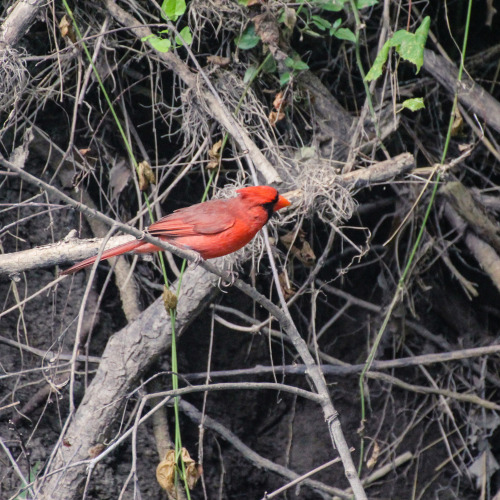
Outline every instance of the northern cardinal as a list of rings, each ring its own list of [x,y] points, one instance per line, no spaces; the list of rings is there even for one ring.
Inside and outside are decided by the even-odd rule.
[[[210,259],[233,253],[249,243],[259,230],[266,224],[273,213],[289,205],[290,201],[279,195],[277,190],[269,186],[256,186],[237,189],[238,196],[234,198],[213,200],[177,210],[149,226],[145,231],[179,248],[194,250],[204,259]],[[101,261],[129,252],[138,253],[150,253],[162,250],[158,247],[142,240],[134,240],[102,252]],[[60,274],[66,275],[74,273],[93,264],[97,260],[97,256],[81,261]]]

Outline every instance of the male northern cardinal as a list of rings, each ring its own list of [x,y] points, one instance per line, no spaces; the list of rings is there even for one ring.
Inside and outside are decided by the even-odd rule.
[[[180,248],[194,250],[205,260],[226,255],[236,251],[245,246],[268,221],[273,213],[289,205],[290,201],[279,195],[277,190],[269,186],[256,186],[237,189],[238,196],[234,198],[213,200],[177,210],[149,226],[146,232]],[[138,253],[150,253],[162,250],[158,247],[142,240],[134,240],[102,252],[101,261],[129,252]],[[97,260],[97,256],[81,261],[60,274],[66,275],[76,272],[93,264]]]

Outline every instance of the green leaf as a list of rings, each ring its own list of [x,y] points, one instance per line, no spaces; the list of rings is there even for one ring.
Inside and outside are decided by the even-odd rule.
[[[404,30],[400,30],[393,35],[391,42],[391,46],[394,46],[402,58],[416,65],[417,68],[416,73],[418,73],[423,63],[424,48],[430,27],[430,18],[428,15],[413,35]]]
[[[376,79],[381,76],[383,71],[383,67],[386,62],[390,48],[390,42],[386,41],[380,51],[377,55],[375,60],[372,66],[366,75],[365,78],[366,81],[371,81]]]
[[[292,31],[294,29],[297,19],[297,14],[295,10],[286,6],[285,6],[279,19],[279,22],[284,24],[288,30]]]
[[[291,74],[288,72],[286,72],[280,75],[280,86],[282,87],[288,84],[290,80]]]
[[[277,71],[277,67],[275,59],[272,57],[267,57],[264,62],[261,68],[264,73],[269,73],[271,74],[276,72]]]
[[[236,45],[242,50],[248,50],[253,48],[260,42],[260,38],[255,32],[255,28],[253,25],[249,25],[245,30],[242,35],[242,36],[236,39]]]
[[[361,10],[362,9],[368,7],[374,6],[374,5],[378,4],[378,0],[356,0],[356,7]]]
[[[159,52],[165,53],[169,51],[171,47],[171,43],[169,39],[165,38],[165,39],[160,38],[155,35],[151,34],[141,39],[142,42],[149,42],[152,47]]]
[[[424,19],[418,29],[416,30],[415,35],[416,45],[418,45],[417,50],[418,54],[415,54],[415,63],[417,67],[416,73],[418,73],[423,64],[424,54],[424,50],[426,42],[430,28],[430,16],[424,17]]]
[[[189,26],[186,26],[179,32],[180,38],[178,35],[175,39],[177,44],[179,46],[185,45],[184,44],[180,37],[183,39],[185,43],[189,46],[191,45],[192,41],[192,35]]]
[[[39,471],[41,467],[41,462],[37,461],[31,469],[30,468],[29,479],[30,483],[35,481],[37,477]],[[22,492],[14,498],[17,498],[15,499],[23,500],[27,498],[27,494],[28,492],[27,490]],[[22,480],[23,485],[22,488],[27,488],[27,484],[23,481]]]
[[[309,66],[304,62],[299,59],[297,60],[293,59],[289,57],[284,61],[286,66],[294,70],[300,71],[301,70],[305,70],[309,69]]]
[[[354,43],[356,42],[356,38],[353,32],[348,28],[338,28],[332,33],[331,34],[335,37],[342,40],[346,40]]]
[[[246,84],[254,80],[258,73],[258,69],[257,66],[253,65],[249,67],[248,67],[245,73],[243,81]]]
[[[428,15],[413,35],[405,30],[399,30],[388,40],[385,43],[366,76],[365,80],[370,81],[379,77],[382,73],[384,65],[387,59],[390,47],[395,47],[400,56],[404,59],[416,65],[416,73],[418,73],[423,63],[424,48],[430,27],[430,18]]]
[[[331,23],[327,20],[319,16],[315,15],[311,16],[311,18],[314,25],[319,29],[323,31],[330,29],[331,25]]]
[[[331,26],[331,30],[335,30],[339,28],[342,22],[342,20],[340,17],[333,22]],[[330,34],[332,34],[331,32]]]
[[[327,11],[336,12],[341,11],[343,8],[345,3],[350,1],[348,0],[314,0],[308,3]]]
[[[301,32],[303,34],[316,38],[322,38],[325,36],[305,27],[307,28],[302,29]]]
[[[421,109],[425,108],[425,104],[424,103],[423,98],[411,98],[413,99],[408,99],[401,103],[402,104],[402,108],[400,109],[408,109],[414,112]]]
[[[161,7],[165,18],[172,21],[177,21],[178,17],[184,14],[186,10],[186,5],[185,0],[164,0]]]

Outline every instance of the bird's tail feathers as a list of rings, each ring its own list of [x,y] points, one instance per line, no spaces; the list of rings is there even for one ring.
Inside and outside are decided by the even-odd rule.
[[[145,243],[139,240],[133,240],[104,251],[101,256],[100,261],[103,261],[116,256],[135,250],[139,247]],[[62,275],[67,275],[75,273],[85,268],[91,266],[97,259],[97,255],[86,259],[65,270],[60,273]]]

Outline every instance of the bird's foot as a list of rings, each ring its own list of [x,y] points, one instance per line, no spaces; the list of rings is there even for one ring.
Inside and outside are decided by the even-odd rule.
[[[200,263],[204,262],[204,260],[202,256],[197,252],[192,250],[189,250],[189,253],[193,256],[194,260],[190,262],[193,264],[193,270],[197,268]]]
[[[228,276],[226,277],[230,279],[220,278],[219,279],[218,286],[221,291],[223,291],[221,287],[227,288],[233,286],[235,282],[238,277],[238,273],[232,270],[227,272]]]

